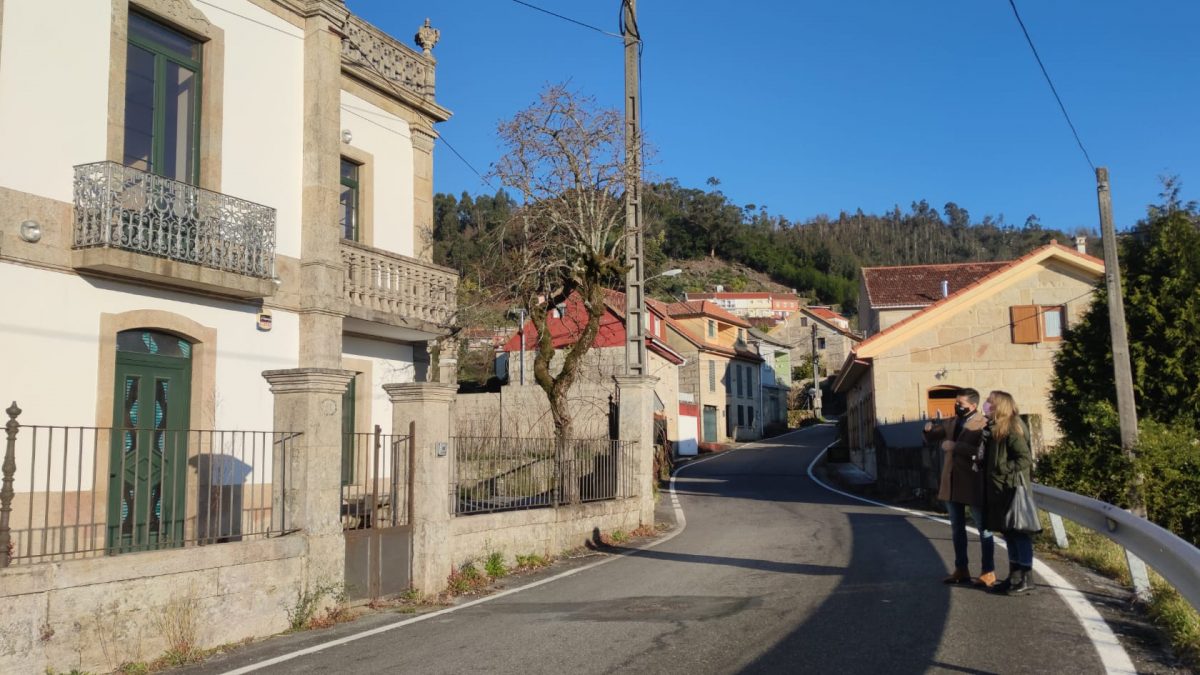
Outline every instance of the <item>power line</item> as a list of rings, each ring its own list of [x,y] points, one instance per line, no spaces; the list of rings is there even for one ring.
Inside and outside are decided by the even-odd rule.
[[[494,185],[461,154],[453,146],[446,138],[442,132],[438,130],[436,138],[439,140],[485,184],[491,189],[496,189]],[[359,59],[358,63],[365,66],[385,82],[398,95],[402,93],[393,80],[380,71],[369,59]],[[344,39],[350,46],[361,54],[365,53],[357,43],[347,37]],[[424,115],[419,111],[413,111],[433,128],[433,123],[431,119]]]
[[[1095,167],[1068,113],[1062,100],[1057,91],[1022,19],[1015,4],[1015,0],[1009,0],[1010,6],[1032,52],[1068,124],[1075,139],[1087,162],[1094,172]]]
[[[516,3],[523,6],[555,17],[560,19],[603,34],[607,36],[621,38],[621,35],[604,30],[596,26],[568,17],[520,0],[511,0]]]

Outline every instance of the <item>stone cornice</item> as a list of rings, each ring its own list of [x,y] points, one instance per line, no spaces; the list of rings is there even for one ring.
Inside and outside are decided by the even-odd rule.
[[[351,14],[345,5],[344,0],[304,0],[301,4],[293,0],[288,4],[295,5],[299,4],[298,12],[303,18],[323,17],[340,29],[344,29]]]
[[[347,384],[354,375],[352,371],[324,368],[295,368],[263,371],[262,376],[270,383],[270,390],[273,394],[314,392],[341,395],[346,391]]]
[[[636,389],[653,389],[659,380],[659,378],[651,376],[633,375],[617,375],[612,377],[619,389],[627,389],[631,390]]]
[[[454,400],[459,386],[453,383],[427,382],[414,382],[412,383],[390,383],[382,385],[388,395],[391,402],[450,402]]]

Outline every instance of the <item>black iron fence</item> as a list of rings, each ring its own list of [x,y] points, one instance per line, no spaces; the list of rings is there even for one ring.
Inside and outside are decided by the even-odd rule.
[[[16,421],[20,411],[15,404],[10,407],[0,497],[0,567],[15,563],[28,563],[220,543],[276,535],[289,531],[283,495],[288,484],[286,457],[299,433],[284,432],[42,426],[22,426]]]
[[[487,437],[457,437],[452,440],[454,448],[452,470],[453,509],[456,516],[500,511],[540,508],[637,496],[635,442],[603,439],[560,441],[553,439],[530,439]]]
[[[343,530],[393,527],[407,524],[409,513],[408,467],[411,455],[411,435],[382,434],[378,424],[372,433],[348,433],[343,435],[341,506],[341,519]]]

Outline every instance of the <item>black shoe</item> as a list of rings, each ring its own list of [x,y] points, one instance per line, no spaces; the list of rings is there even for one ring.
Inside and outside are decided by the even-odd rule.
[[[1032,578],[1032,574],[1031,570],[1022,569],[1018,571],[1020,577],[1018,581],[1014,581],[1011,587],[1008,591],[1008,594],[1015,595],[1027,593],[1035,589],[1035,585]]]
[[[1001,581],[986,589],[988,593],[1003,595],[1007,595],[1012,587],[1017,571],[1012,570],[1009,577]]]

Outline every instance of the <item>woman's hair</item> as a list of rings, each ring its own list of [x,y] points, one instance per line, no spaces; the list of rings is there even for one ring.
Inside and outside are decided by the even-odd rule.
[[[996,390],[989,395],[993,405],[992,416],[995,429],[994,434],[997,440],[1003,440],[1011,434],[1019,436],[1025,436],[1024,426],[1019,417],[1019,412],[1012,396],[1007,392]]]

